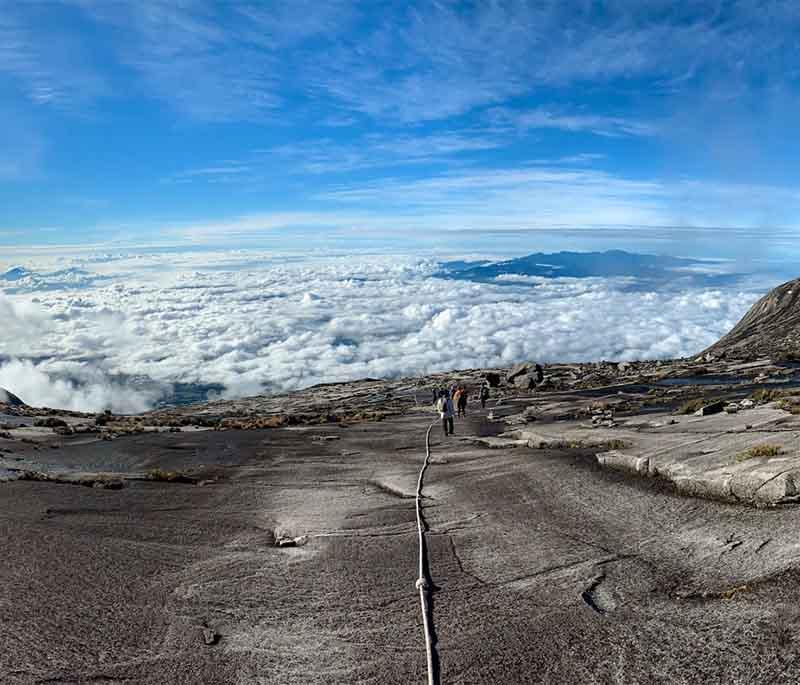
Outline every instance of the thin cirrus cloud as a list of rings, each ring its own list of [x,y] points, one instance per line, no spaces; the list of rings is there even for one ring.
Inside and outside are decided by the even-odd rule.
[[[244,183],[265,178],[267,170],[280,165],[285,172],[292,174],[339,174],[353,171],[419,165],[445,165],[467,160],[470,154],[494,150],[511,145],[511,137],[491,134],[482,131],[472,132],[464,131],[422,135],[398,135],[368,134],[351,143],[344,143],[328,138],[291,143],[256,151],[244,158],[235,160],[224,160],[209,166],[183,170],[167,177],[165,181],[185,182],[197,179],[220,181],[236,180]]]
[[[659,131],[659,126],[653,122],[643,121],[622,117],[580,113],[570,113],[561,109],[550,109],[542,107],[530,110],[513,110],[496,108],[489,111],[489,116],[493,122],[510,125],[519,130],[554,129],[572,132],[586,132],[601,136],[613,138],[626,136],[637,137],[655,136]]]
[[[725,333],[757,297],[757,292],[700,288],[686,290],[630,289],[631,279],[533,279],[528,282],[471,283],[435,278],[436,263],[393,256],[305,259],[254,264],[251,255],[175,253],[94,263],[106,276],[82,288],[55,288],[43,275],[26,294],[0,295],[0,309],[14,329],[18,344],[0,367],[0,384],[32,404],[63,404],[71,381],[76,388],[69,407],[97,411],[110,404],[118,410],[137,411],[156,400],[154,392],[122,387],[120,377],[146,377],[163,388],[172,383],[222,383],[229,397],[293,389],[369,376],[393,377],[459,368],[507,365],[519,359],[574,360],[662,358],[694,354]],[[47,299],[35,301],[40,287],[50,287]]]
[[[30,146],[17,135],[0,132],[0,179],[23,183],[0,194],[8,212],[0,231],[7,235],[13,226],[62,225],[66,243],[124,234],[150,241],[149,227],[166,225],[191,238],[191,226],[238,224],[242,218],[313,214],[338,227],[343,216],[357,219],[351,230],[422,229],[623,225],[790,225],[800,216],[796,200],[778,187],[795,177],[795,75],[800,67],[793,39],[800,27],[794,2],[668,3],[499,2],[479,3],[419,1],[407,3],[298,2],[264,4],[155,0],[127,3],[62,0],[57,3],[0,2],[0,121],[7,131],[14,118],[31,128]],[[73,195],[98,198],[103,204],[79,210],[64,199],[67,181]]]
[[[96,99],[109,93],[109,85],[104,74],[93,66],[84,46],[78,37],[53,26],[46,21],[48,17],[48,6],[44,3],[18,3],[8,0],[0,0],[0,77],[5,76],[13,85],[20,89],[26,98],[37,105],[57,107],[68,110],[80,109],[90,105]]]
[[[117,65],[135,71],[144,89],[193,117],[214,120],[245,120],[269,116],[293,99],[326,100],[353,112],[405,122],[443,119],[543,89],[593,81],[634,80],[642,75],[661,76],[666,90],[687,79],[700,78],[737,82],[769,72],[775,78],[774,66],[793,62],[791,35],[799,22],[792,2],[694,3],[691,13],[678,7],[664,8],[654,20],[653,4],[609,3],[602,17],[582,3],[484,2],[468,7],[454,3],[420,2],[377,8],[353,2],[296,2],[266,7],[208,2],[176,3],[158,0],[129,3],[97,3],[86,0],[66,0],[58,9],[74,21],[89,21],[113,31],[114,40],[103,45],[109,55],[116,55]],[[86,56],[75,36],[41,20],[42,7],[37,3],[22,3],[2,2],[0,68],[23,79],[31,99],[43,103],[69,99],[94,99],[121,85],[116,74],[110,75],[107,66]],[[595,122],[600,130],[617,129],[627,134],[625,121]],[[539,125],[555,122],[539,115]],[[566,114],[560,123],[570,125]]]
[[[592,167],[596,157],[579,155],[558,161],[560,166],[543,159],[525,168],[485,170],[466,167],[418,179],[386,178],[355,183],[331,182],[328,188],[312,198],[320,209],[289,212],[260,212],[213,221],[193,221],[161,227],[162,236],[210,244],[225,239],[254,239],[292,229],[304,229],[321,234],[397,234],[408,230],[423,235],[439,232],[555,229],[602,229],[610,227],[681,227],[704,226],[716,229],[753,229],[757,234],[767,226],[787,226],[800,211],[800,194],[794,189],[763,184],[697,182],[688,180],[631,179]]]
[[[178,111],[193,118],[206,121],[255,121],[272,118],[285,102],[294,69],[286,68],[288,51],[324,32],[329,36],[344,24],[347,13],[345,3],[288,3],[267,9],[252,5],[235,4],[230,6],[211,2],[180,4],[163,0],[149,0],[139,3],[95,3],[84,0],[72,0],[92,20],[103,27],[113,27],[116,34],[123,37],[116,49],[119,62],[136,73],[145,92],[169,103]]]
[[[346,207],[374,208],[378,206],[394,210],[398,216],[425,212],[431,229],[436,225],[454,228],[519,228],[629,226],[777,227],[790,224],[800,213],[800,195],[795,188],[761,183],[727,183],[681,179],[633,179],[599,169],[587,168],[581,156],[569,164],[554,166],[542,164],[510,169],[466,169],[415,179],[384,179],[361,183],[342,184],[323,192],[322,197]]]

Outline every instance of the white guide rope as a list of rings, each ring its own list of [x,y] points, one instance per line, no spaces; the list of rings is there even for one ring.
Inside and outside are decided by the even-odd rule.
[[[424,475],[430,463],[430,437],[432,429],[438,423],[434,421],[427,429],[426,438],[426,457],[419,474],[416,493],[416,512],[419,547],[419,572],[416,586],[419,590],[426,647],[428,685],[439,685],[438,659],[434,659],[435,645],[435,637],[431,621],[431,598],[432,588],[427,569],[427,552],[425,542],[425,525],[422,510],[422,491]]]

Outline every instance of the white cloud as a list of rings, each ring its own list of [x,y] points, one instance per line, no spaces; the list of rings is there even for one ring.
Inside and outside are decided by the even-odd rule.
[[[623,117],[565,111],[563,108],[547,108],[541,107],[530,110],[515,110],[496,108],[489,113],[492,120],[497,123],[511,125],[518,129],[524,130],[549,128],[573,132],[587,132],[606,137],[640,136],[653,136],[659,131],[655,123]]]
[[[50,318],[46,310],[34,301],[24,299],[20,300],[14,300],[0,296],[0,343],[0,353],[7,355],[29,354],[35,347],[36,343],[48,330],[50,323]]]
[[[95,410],[104,402],[127,402],[130,410],[149,398],[123,388],[118,375],[149,377],[158,383],[223,383],[228,396],[294,389],[313,384],[365,377],[411,375],[439,370],[509,364],[524,357],[548,361],[673,357],[694,353],[715,341],[735,323],[758,294],[735,290],[635,291],[625,279],[539,279],[531,283],[481,284],[432,278],[434,263],[395,256],[334,258],[260,264],[253,254],[226,255],[173,255],[147,258],[145,270],[133,259],[103,265],[119,274],[109,282],[76,291],[49,291],[35,304],[31,294],[0,297],[5,317],[12,311],[18,337],[29,342],[16,348],[15,356],[33,354],[48,358],[35,368],[15,365],[0,373],[0,383],[32,404],[67,402]],[[44,381],[67,376],[84,378],[84,392]],[[0,348],[11,340],[2,329]]]
[[[388,178],[339,186],[319,194],[318,199],[338,201],[339,205],[358,207],[361,212],[384,210],[374,219],[377,226],[392,221],[396,227],[427,229],[470,228],[486,230],[564,227],[577,228],[613,226],[624,227],[662,226],[757,227],[793,225],[800,214],[800,193],[794,187],[751,183],[725,183],[653,178],[632,178],[598,169],[575,166],[538,164],[530,167],[458,170],[412,180]]]
[[[12,392],[25,402],[34,406],[44,406],[79,411],[91,411],[98,412],[108,409],[118,413],[139,413],[148,409],[157,398],[159,393],[135,390],[126,384],[112,381],[100,370],[87,365],[75,366],[69,369],[69,377],[59,377],[53,374],[66,371],[63,365],[36,365],[30,361],[11,360],[0,364],[0,387],[6,389],[15,388]]]

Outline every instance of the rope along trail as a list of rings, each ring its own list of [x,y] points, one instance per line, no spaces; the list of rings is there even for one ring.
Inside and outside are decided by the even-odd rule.
[[[416,492],[416,512],[419,546],[419,571],[416,586],[419,591],[425,637],[427,663],[428,685],[439,685],[439,658],[435,630],[433,626],[433,601],[432,597],[433,585],[430,576],[425,535],[427,527],[422,511],[422,492],[424,476],[430,462],[430,437],[432,429],[438,422],[434,421],[427,429],[426,438],[426,453],[425,460],[419,474]]]

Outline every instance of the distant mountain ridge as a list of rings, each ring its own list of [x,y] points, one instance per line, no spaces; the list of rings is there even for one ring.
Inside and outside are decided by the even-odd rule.
[[[15,266],[10,268],[0,275],[0,280],[11,281],[17,281],[32,275],[32,272],[22,266]]]
[[[34,271],[18,264],[0,273],[0,291],[10,293],[42,291],[87,287],[98,281],[107,279],[108,277],[75,267],[48,272]]]
[[[681,283],[694,286],[719,285],[740,279],[741,274],[713,273],[713,262],[703,260],[657,255],[631,253],[623,250],[611,250],[603,252],[581,252],[563,251],[556,253],[536,253],[508,260],[493,262],[484,260],[471,262],[461,260],[442,263],[439,277],[486,282],[497,282],[498,277],[509,276],[528,276],[546,278],[634,277],[643,281],[662,283]]]

